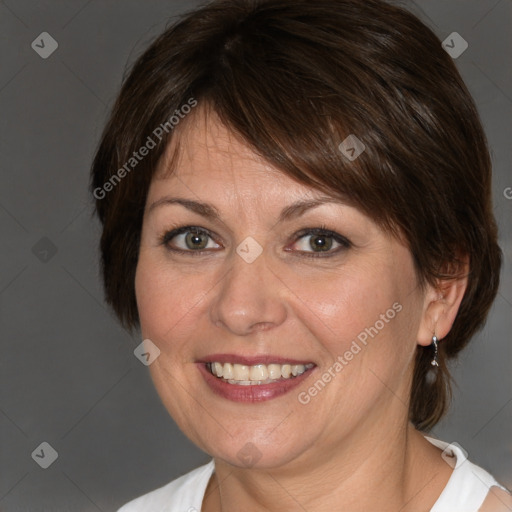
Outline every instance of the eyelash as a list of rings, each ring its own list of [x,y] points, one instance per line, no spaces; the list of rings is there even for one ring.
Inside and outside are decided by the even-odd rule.
[[[294,243],[307,236],[323,236],[331,238],[341,245],[334,250],[327,252],[312,252],[298,251],[301,256],[316,258],[323,258],[335,256],[339,252],[352,246],[351,242],[346,238],[339,234],[328,229],[323,225],[319,228],[307,228],[300,231],[294,235]],[[215,241],[211,232],[203,228],[196,226],[184,226],[165,232],[160,238],[160,244],[165,246],[168,250],[176,253],[194,256],[199,256],[211,251],[209,250],[186,250],[175,248],[169,246],[170,241],[177,236],[184,233],[193,232],[202,235],[206,235]]]

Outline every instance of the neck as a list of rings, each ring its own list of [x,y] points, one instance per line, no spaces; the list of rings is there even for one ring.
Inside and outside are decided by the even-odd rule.
[[[335,450],[326,444],[325,450],[314,447],[310,450],[315,455],[307,456],[296,464],[270,469],[240,469],[219,460],[215,461],[215,472],[205,496],[204,511],[209,512],[224,512],[232,510],[246,510],[250,512],[291,510],[302,509],[314,512],[332,509],[341,511],[360,512],[369,510],[410,512],[418,510],[430,510],[449,478],[452,469],[440,458],[440,450],[432,445],[405,420],[401,425],[390,425],[386,436],[380,424],[370,435],[361,428],[349,435],[342,447]]]

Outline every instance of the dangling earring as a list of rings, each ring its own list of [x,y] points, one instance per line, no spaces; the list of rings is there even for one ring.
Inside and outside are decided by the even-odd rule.
[[[432,344],[434,348],[434,355],[432,360],[431,363],[432,366],[437,367],[439,366],[438,359],[438,340],[436,336],[434,335],[433,334],[432,340]]]

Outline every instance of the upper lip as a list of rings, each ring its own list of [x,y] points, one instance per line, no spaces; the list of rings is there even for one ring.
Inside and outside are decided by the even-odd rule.
[[[312,363],[310,360],[298,360],[291,358],[269,355],[246,356],[234,354],[213,354],[201,358],[196,362],[203,363],[213,363],[213,362],[238,364],[250,366],[261,364],[267,365],[272,363],[281,364],[304,365]]]

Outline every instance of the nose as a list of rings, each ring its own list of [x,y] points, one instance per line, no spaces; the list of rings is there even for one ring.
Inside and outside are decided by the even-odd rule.
[[[238,254],[234,254],[230,266],[218,287],[210,306],[210,319],[214,325],[227,330],[231,333],[240,336],[244,336],[260,331],[272,329],[282,324],[285,320],[287,315],[284,288],[275,271],[269,268],[264,253],[251,263],[246,262]]]

